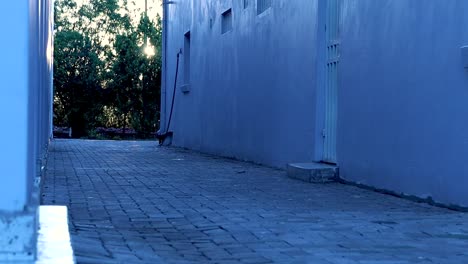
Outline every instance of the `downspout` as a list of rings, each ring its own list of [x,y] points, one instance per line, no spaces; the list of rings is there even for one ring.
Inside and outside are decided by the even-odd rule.
[[[167,97],[166,99],[167,83],[167,42],[168,10],[167,12],[168,5],[172,2],[167,0],[163,0],[163,23],[162,36],[163,40],[162,55],[163,64],[162,65],[162,78],[161,95],[160,118],[160,126],[158,134],[163,134],[166,130],[166,103]]]

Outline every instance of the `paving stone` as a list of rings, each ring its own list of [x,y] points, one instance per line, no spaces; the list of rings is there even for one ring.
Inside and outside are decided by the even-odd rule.
[[[88,264],[115,264],[116,262],[116,260],[112,258],[99,258],[91,257],[79,256],[75,256],[76,261],[77,263]]]
[[[114,141],[54,140],[51,145],[44,185],[42,204],[68,205],[70,216],[70,230],[77,263],[133,263],[200,263],[204,264],[257,263],[316,263],[320,264],[339,263],[468,263],[468,214],[417,203],[337,183],[329,183],[324,185],[310,184],[288,178],[285,171],[213,156],[176,148],[158,147],[155,141]]]

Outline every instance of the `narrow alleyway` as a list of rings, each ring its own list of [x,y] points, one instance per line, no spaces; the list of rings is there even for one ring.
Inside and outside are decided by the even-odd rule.
[[[159,148],[155,142],[56,140],[52,143],[44,186],[43,205],[66,205],[69,209],[72,241],[78,263],[333,263],[468,263],[468,214],[438,208],[339,184],[314,185],[286,178],[285,172],[252,164],[195,153],[177,148]]]

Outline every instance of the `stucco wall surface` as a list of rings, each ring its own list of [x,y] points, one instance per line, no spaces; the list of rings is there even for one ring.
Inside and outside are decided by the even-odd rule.
[[[3,3],[1,11],[0,21],[3,37],[0,43],[0,78],[1,82],[0,89],[0,177],[1,181],[0,188],[0,262],[24,261],[20,263],[33,263],[35,256],[37,225],[37,208],[39,204],[39,181],[46,156],[47,146],[51,135],[52,115],[52,80],[53,10],[52,1],[46,0],[40,1],[30,0],[28,1],[7,1]]]
[[[378,187],[421,197],[431,197],[438,202],[468,206],[468,71],[463,66],[460,48],[468,43],[468,2],[464,0],[378,0],[345,0],[343,4],[342,25],[342,43],[340,72],[338,132],[338,158],[341,176],[347,179]]]
[[[343,0],[340,17],[340,48],[337,131],[337,162],[340,168],[340,175],[347,180],[423,198],[431,198],[440,203],[468,206],[468,77],[468,70],[464,68],[460,47],[468,45],[468,2],[464,0]],[[167,27],[168,39],[166,80],[166,111],[169,113],[177,52],[184,47],[184,34],[190,30],[191,42],[191,61],[190,92],[185,94],[177,90],[173,121],[174,141],[175,145],[280,167],[289,162],[307,162],[320,160],[322,156],[323,100],[325,56],[325,0],[301,1],[272,1],[272,8],[257,16],[255,0],[245,9],[241,5],[242,1],[214,0],[210,1],[178,1],[168,5]],[[230,8],[233,14],[233,30],[221,35],[221,14]],[[184,71],[181,65],[178,87],[184,84]]]
[[[191,49],[190,92],[183,94],[179,87],[185,83],[183,54],[182,53],[173,118],[171,128],[174,132],[173,144],[212,153],[282,167],[291,161],[311,161],[315,154],[314,138],[316,137],[315,122],[315,90],[317,81],[316,54],[318,5],[316,0],[306,1],[288,1],[282,0],[272,1],[272,7],[261,14],[257,14],[256,1],[250,0],[245,9],[241,1],[220,0],[218,1],[177,1],[168,5],[167,14],[167,43],[168,41],[166,76],[166,110],[169,114],[176,64],[176,55],[181,48],[184,53],[184,34],[190,31]],[[221,30],[221,15],[231,7],[233,29],[223,34]]]
[[[20,3],[6,2],[0,20],[1,25],[10,25],[14,24],[15,26],[2,27],[2,34],[9,37],[0,41],[0,56],[2,59],[0,66],[0,74],[2,80],[0,102],[1,121],[0,138],[2,142],[1,146],[3,154],[0,160],[1,173],[4,174],[0,188],[1,197],[0,202],[0,210],[17,210],[25,205],[26,196],[25,192],[26,180],[25,175],[27,166],[24,154],[27,150],[27,130],[23,129],[11,134],[11,129],[18,128],[25,128],[28,121],[28,115],[26,106],[28,103],[28,82],[26,77],[28,61],[27,53],[28,49],[28,23],[27,2],[23,1]]]

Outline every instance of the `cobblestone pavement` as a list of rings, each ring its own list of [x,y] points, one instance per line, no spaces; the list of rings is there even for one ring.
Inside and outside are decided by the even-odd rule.
[[[417,203],[341,184],[314,185],[286,178],[285,172],[252,164],[200,154],[176,148],[160,148],[153,142],[62,140],[55,140],[52,144],[44,186],[43,203],[69,206],[72,241],[78,263],[323,263],[468,263],[468,214]]]

